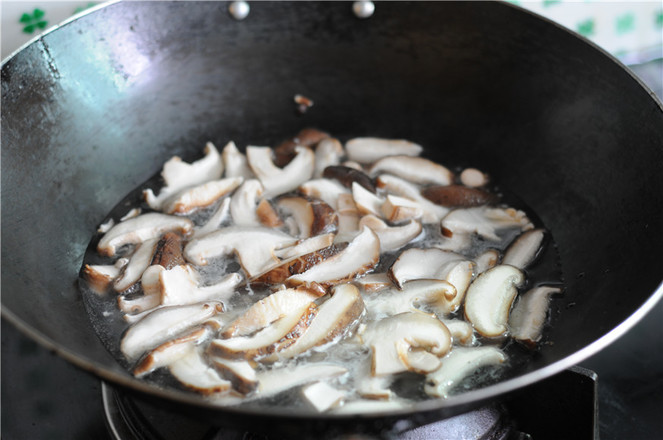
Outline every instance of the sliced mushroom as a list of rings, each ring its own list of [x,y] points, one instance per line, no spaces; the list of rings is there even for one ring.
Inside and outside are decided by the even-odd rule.
[[[404,140],[388,139],[368,137],[360,137],[346,141],[345,148],[350,160],[356,161],[362,163],[371,163],[388,156],[402,155],[413,156],[418,156],[423,149],[420,145]]]
[[[384,202],[384,199],[367,190],[362,186],[355,182],[352,182],[352,195],[357,208],[361,214],[372,214],[379,217],[383,216],[381,208]]]
[[[406,281],[418,279],[433,279],[438,278],[443,267],[448,263],[454,261],[460,261],[464,259],[463,255],[435,248],[424,249],[420,248],[411,248],[402,252],[388,271],[390,278],[401,288]]]
[[[193,349],[183,357],[171,363],[169,366],[170,373],[185,386],[198,392],[205,395],[225,393],[231,390],[232,386],[231,382],[220,377],[214,368],[210,366],[204,359],[201,351],[197,349]]]
[[[297,288],[299,289],[287,289],[276,292],[259,301],[255,302],[246,312],[236,319],[226,328],[222,334],[224,338],[249,335],[267,326],[288,314],[301,314],[319,296],[307,289]]]
[[[282,226],[283,222],[275,208],[272,205],[268,199],[262,199],[258,204],[256,208],[256,214],[260,224],[266,227],[276,228]]]
[[[294,275],[303,273],[318,264],[333,257],[341,252],[347,247],[347,243],[337,243],[301,256],[293,257],[280,263],[278,266],[271,268],[267,271],[251,279],[251,284],[259,284],[263,283],[270,284],[276,284],[285,283],[288,278]],[[324,294],[324,290],[320,294]]]
[[[251,179],[255,177],[249,166],[245,155],[239,151],[233,140],[227,143],[222,152],[222,156],[225,166],[225,177],[241,177],[245,179]]]
[[[338,217],[335,211],[327,204],[321,200],[315,199],[308,199],[301,197],[294,196],[292,197],[284,197],[278,200],[277,207],[283,212],[293,217],[297,225],[298,237],[302,239],[321,234],[332,233],[337,230],[338,222]]]
[[[199,238],[207,234],[220,228],[223,222],[224,222],[229,218],[231,198],[224,198],[210,218],[207,221],[204,225],[198,227],[194,227],[192,238]]]
[[[247,149],[247,159],[251,168],[265,188],[264,197],[272,197],[286,193],[294,190],[300,185],[311,178],[314,170],[314,153],[308,147],[296,147],[297,154],[289,164],[283,168],[279,168],[272,162],[272,150],[268,147],[257,147],[249,146]]]
[[[475,188],[481,187],[486,185],[489,181],[488,176],[479,170],[472,168],[467,168],[461,172],[460,177],[462,184],[468,187]]]
[[[124,314],[135,315],[154,309],[160,305],[160,296],[157,294],[145,294],[129,298],[123,295],[118,296],[118,307]]]
[[[318,412],[325,412],[332,408],[339,406],[345,400],[347,393],[337,389],[324,382],[320,381],[302,388],[302,394],[306,401]]]
[[[175,361],[184,357],[211,334],[211,329],[206,326],[201,326],[183,335],[170,340],[160,345],[148,353],[138,364],[133,371],[134,376],[139,377],[143,376],[159,368],[167,366],[171,364]]]
[[[390,156],[379,160],[370,168],[370,175],[374,176],[378,174],[391,174],[405,179],[412,183],[425,184],[450,185],[454,179],[453,173],[445,167],[441,165],[424,158],[419,157],[401,156]]]
[[[338,207],[337,211],[339,220],[337,234],[334,241],[338,242],[351,241],[360,233],[359,222],[360,215],[357,207],[351,194],[340,194],[338,197]]]
[[[424,212],[420,204],[415,201],[408,198],[388,194],[385,198],[385,200],[381,207],[381,211],[385,219],[391,222],[396,223],[409,220],[422,218]]]
[[[489,240],[496,241],[500,240],[497,232],[504,229],[515,228],[519,228],[524,231],[533,228],[531,223],[524,212],[510,208],[490,208],[485,206],[472,208],[458,209],[454,210],[444,217],[441,223],[442,232],[447,238],[457,234],[477,234]]]
[[[342,144],[336,138],[328,138],[326,139],[322,139],[317,145],[315,149],[315,168],[314,177],[318,178],[322,177],[323,172],[328,166],[332,166],[340,164],[342,158],[345,154]]]
[[[365,399],[378,400],[390,400],[395,395],[390,388],[389,388],[393,381],[394,377],[390,375],[378,377],[372,376],[369,371],[367,374],[355,379],[357,393]],[[370,365],[368,369],[370,370]]]
[[[460,345],[471,346],[474,342],[475,338],[474,335],[474,331],[472,325],[466,321],[459,319],[443,319],[442,321],[449,330],[451,334],[453,339],[454,345]]]
[[[333,245],[335,234],[331,233],[318,235],[305,239],[299,241],[293,246],[281,249],[275,250],[275,255],[279,258],[283,260],[301,256],[315,252]]]
[[[220,199],[235,190],[242,182],[244,178],[238,177],[228,178],[210,181],[196,186],[185,189],[177,193],[163,202],[161,210],[168,214],[187,214],[195,210],[212,205]]]
[[[91,265],[85,264],[83,271],[83,276],[87,281],[89,286],[97,293],[105,293],[113,281],[113,280],[117,278],[120,273],[120,269],[114,265]]]
[[[185,330],[200,324],[214,315],[223,311],[223,304],[216,302],[207,302],[203,303],[184,306],[166,307],[160,308],[149,313],[141,320],[129,328],[122,338],[120,347],[123,354],[130,360],[134,360],[147,351],[175,337]]]
[[[236,253],[243,268],[249,277],[264,272],[270,267],[278,263],[273,254],[275,249],[294,244],[297,239],[277,230],[259,227],[253,227],[231,226],[212,232],[200,238],[193,239],[185,246],[184,253],[186,259],[197,265],[207,265],[210,258]]]
[[[305,196],[322,200],[334,209],[337,210],[338,206],[337,200],[340,194],[349,194],[349,190],[335,180],[320,178],[307,181],[299,186],[298,191]]]
[[[338,165],[328,166],[323,173],[323,177],[330,179],[334,179],[341,183],[345,188],[352,188],[353,184],[356,183],[360,185],[369,192],[376,193],[376,188],[371,178],[362,171],[349,167]]]
[[[424,280],[415,280],[404,283],[402,290],[393,289],[369,296],[366,300],[367,308],[375,317],[380,318],[387,316],[392,316],[407,312],[415,312],[419,311],[418,306],[427,305],[432,311],[438,311],[442,314],[446,314],[449,308],[448,303],[454,299],[456,295],[456,288],[446,281],[440,280],[426,279]]]
[[[468,348],[462,347],[454,347],[448,355],[442,359],[442,366],[437,370],[427,375],[424,390],[428,395],[436,397],[448,397],[450,391],[464,379],[473,373],[478,369],[485,366],[502,364],[506,359],[505,354],[497,348],[489,346]]]
[[[259,373],[258,378],[259,385],[256,393],[256,397],[268,397],[298,386],[315,381],[329,379],[340,376],[347,373],[347,369],[341,366],[333,364],[317,363],[311,363],[294,366],[288,365],[281,368],[277,368],[267,371]]]
[[[541,249],[545,234],[544,230],[540,229],[534,229],[521,234],[509,247],[505,252],[502,263],[511,265],[522,270],[526,268],[535,260]]]
[[[456,296],[448,302],[440,305],[441,311],[447,314],[452,313],[458,310],[464,299],[468,288],[472,280],[474,273],[474,262],[467,260],[455,261],[445,264],[438,273],[440,277],[453,285],[456,289]]]
[[[540,340],[544,324],[545,324],[551,295],[562,292],[558,287],[540,286],[532,289],[521,295],[510,314],[508,322],[511,336],[531,348],[535,348],[538,341]]]
[[[300,274],[290,276],[286,281],[287,285],[292,286],[317,284],[327,286],[351,280],[373,269],[380,260],[380,244],[377,236],[369,227],[363,227],[362,232],[343,250]]]
[[[364,310],[364,304],[359,290],[351,284],[339,284],[332,289],[332,296],[321,305],[315,318],[304,334],[293,344],[273,356],[266,358],[267,362],[291,358],[315,347],[321,346],[346,335],[362,314]]]
[[[434,203],[443,206],[451,208],[466,207],[474,207],[494,203],[497,199],[495,195],[479,189],[467,187],[462,185],[445,184],[445,186],[441,186],[437,185],[428,187],[422,190],[422,195]]]
[[[517,294],[517,287],[524,282],[524,275],[519,269],[508,265],[498,265],[478,276],[470,285],[466,293],[464,310],[465,316],[473,325],[477,332],[486,337],[496,337],[504,334],[507,330],[508,315],[513,301]]]
[[[204,148],[205,156],[197,161],[190,164],[183,161],[176,155],[164,164],[161,174],[165,182],[165,186],[160,191],[156,197],[151,189],[143,191],[144,198],[148,204],[152,209],[159,210],[163,202],[178,192],[186,188],[204,183],[208,181],[219,179],[223,173],[224,169],[224,164],[221,156],[214,145],[209,141]]]
[[[248,361],[242,360],[232,360],[211,356],[209,360],[211,364],[222,378],[231,382],[234,390],[241,394],[249,394],[258,388],[258,378],[255,370]]]
[[[423,212],[421,218],[422,222],[426,224],[437,223],[449,213],[449,209],[434,203],[422,196],[420,190],[419,186],[401,178],[391,175],[385,174],[379,176],[376,180],[376,185],[383,190],[395,195],[410,199],[417,203],[420,208]]]
[[[300,146],[307,147],[311,147],[329,138],[329,134],[313,128],[304,128],[295,136],[282,142],[274,148],[275,165],[279,167],[285,167],[296,156],[296,148]]]
[[[371,273],[366,275],[355,280],[355,283],[361,286],[362,290],[367,293],[371,293],[378,292],[393,286],[392,281],[386,273]]]
[[[260,226],[261,222],[256,211],[257,206],[264,191],[263,185],[256,179],[249,179],[244,182],[231,197],[230,208],[230,213],[234,224],[238,226]]]
[[[167,232],[156,242],[156,246],[154,248],[154,253],[150,262],[149,265],[160,265],[166,269],[170,269],[176,266],[186,264],[182,253],[183,245],[183,241],[181,236],[173,232]]]
[[[311,324],[318,312],[318,308],[314,303],[310,303],[305,307],[297,310],[282,317],[251,336],[237,336],[226,339],[213,339],[208,348],[212,354],[231,359],[253,359],[266,356],[283,350],[295,343]]]
[[[177,266],[169,270],[164,270],[159,273],[159,279],[161,302],[162,305],[186,305],[211,300],[226,302],[235,292],[236,287],[241,283],[242,277],[237,273],[231,273],[227,275],[217,283],[209,286],[199,286],[199,282],[197,274],[191,266]]]
[[[500,255],[499,251],[495,249],[487,249],[475,258],[474,261],[476,265],[476,275],[480,274],[493,267],[496,266],[499,261]]]
[[[439,366],[438,358],[445,355],[450,349],[452,340],[448,329],[438,319],[422,313],[403,313],[368,324],[360,337],[372,349],[372,375],[379,376],[394,374],[410,370],[433,370]],[[420,349],[426,351],[434,356],[425,358],[428,365],[421,365]]]
[[[359,223],[359,227],[367,226],[373,230],[379,238],[380,244],[380,250],[382,253],[396,250],[410,243],[422,233],[422,224],[416,220],[411,220],[406,224],[399,226],[389,226],[379,218],[373,215],[367,215],[362,217]]]
[[[117,224],[106,233],[100,240],[97,247],[97,251],[102,255],[109,256],[114,256],[119,248],[126,245],[136,245],[148,240],[158,238],[163,234],[170,231],[177,232],[187,235],[193,230],[193,222],[187,218],[180,217],[157,213],[147,213]]]

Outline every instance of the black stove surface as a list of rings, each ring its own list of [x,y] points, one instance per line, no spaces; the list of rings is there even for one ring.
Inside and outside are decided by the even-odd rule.
[[[110,438],[105,422],[100,380],[79,370],[22,335],[12,326],[2,319],[1,347],[1,436],[3,440],[42,439],[86,440]],[[663,303],[659,303],[643,320],[616,342],[581,364],[598,374],[599,432],[601,440],[644,440],[663,439]],[[659,96],[663,96],[663,59],[643,65],[631,67]],[[559,439],[559,432],[538,435],[534,440]],[[561,439],[587,438],[587,434],[575,434],[570,430]],[[545,413],[537,416],[545,418]]]

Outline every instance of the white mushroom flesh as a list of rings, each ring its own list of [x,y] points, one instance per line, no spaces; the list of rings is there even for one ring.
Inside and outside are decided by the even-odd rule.
[[[285,151],[277,150],[280,167],[275,164],[272,148],[248,146],[246,156],[230,141],[221,154],[209,143],[204,158],[188,165],[175,156],[163,166],[164,186],[156,197],[150,189],[143,193],[153,212],[142,214],[137,206],[118,224],[107,223],[97,249],[104,263],[88,263],[81,272],[93,290],[119,293],[96,298],[114,302],[129,326],[120,341],[120,350],[138,377],[164,367],[184,385],[224,405],[240,404],[286,392],[308,402],[317,412],[366,412],[396,409],[409,404],[394,385],[402,372],[416,373],[431,397],[447,397],[462,380],[484,366],[501,364],[507,357],[499,348],[508,336],[532,348],[540,341],[554,287],[537,287],[515,300],[526,269],[542,251],[545,230],[535,228],[524,212],[492,201],[478,207],[447,208],[424,197],[431,185],[487,189],[488,176],[477,169],[465,169],[457,178],[448,168],[418,156],[423,148],[409,141],[355,137],[342,146],[335,138],[326,137],[307,146],[293,144],[288,163],[281,160]],[[346,180],[322,178],[325,168],[341,164],[362,172]],[[167,248],[161,242],[177,243]]]

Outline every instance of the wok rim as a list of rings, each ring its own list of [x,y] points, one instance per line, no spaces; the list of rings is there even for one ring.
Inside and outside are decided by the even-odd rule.
[[[277,408],[239,408],[232,406],[225,406],[204,400],[200,395],[184,391],[160,388],[149,382],[134,378],[128,372],[118,373],[80,354],[61,346],[46,335],[30,326],[5,306],[0,299],[0,315],[26,336],[66,361],[106,382],[160,399],[164,399],[176,404],[232,414],[262,418],[301,420],[345,421],[358,419],[370,421],[388,417],[408,417],[418,413],[441,411],[446,411],[443,418],[459,414],[482,403],[496,399],[550,377],[576,365],[610,345],[630,330],[663,299],[663,279],[654,291],[637,309],[611,330],[589,344],[557,361],[533,371],[481,388],[446,398],[436,398],[413,403],[407,407],[388,411],[345,414],[323,413],[293,413]],[[584,36],[554,21],[522,7],[508,2],[494,1],[494,3],[520,11],[557,28],[596,50],[623,70],[652,98],[659,110],[663,113],[663,103],[643,80],[615,56]],[[118,0],[109,0],[80,12],[30,39],[0,62],[0,69],[4,69],[7,63],[30,45],[36,44],[45,36],[79,19],[122,1]]]

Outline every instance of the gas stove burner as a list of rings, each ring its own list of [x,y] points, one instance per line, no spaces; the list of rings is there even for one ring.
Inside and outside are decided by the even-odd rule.
[[[388,433],[389,440],[446,440],[469,439],[493,440],[568,439],[597,439],[597,385],[595,372],[576,367],[523,389],[498,404],[493,404],[456,416],[396,434]],[[281,437],[247,432],[233,428],[215,426],[157,406],[131,396],[102,383],[102,396],[107,426],[113,440],[180,440],[288,440]],[[333,440],[372,440],[379,438],[363,434],[340,436]],[[298,439],[306,438],[303,432]]]

